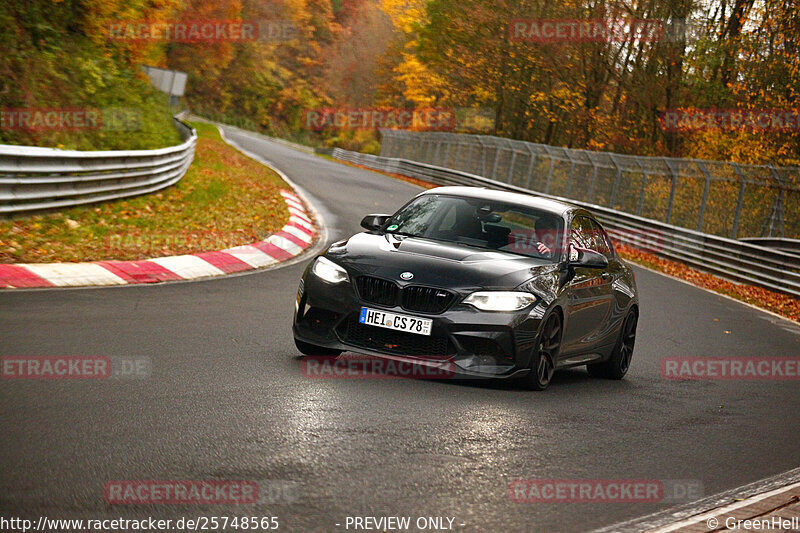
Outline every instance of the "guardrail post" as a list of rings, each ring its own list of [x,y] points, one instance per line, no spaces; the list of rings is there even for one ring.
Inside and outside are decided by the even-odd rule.
[[[597,165],[590,156],[590,161],[592,165],[593,169],[588,194],[587,202],[592,204],[593,199],[598,169]]]
[[[411,155],[413,146],[412,145],[412,139],[406,135],[402,137],[398,135],[394,135],[395,142],[394,140],[395,147],[393,157],[408,157]]]
[[[401,140],[391,131],[389,136],[390,142],[388,152],[391,157],[398,157],[402,150],[401,146]],[[407,142],[403,144],[408,144]]]
[[[394,153],[396,142],[389,130],[382,129],[380,130],[381,138],[381,155],[387,157],[392,157]]]
[[[671,178],[670,194],[669,196],[667,209],[665,222],[670,223],[671,218],[672,214],[677,183],[678,176],[678,172],[674,169],[669,159],[665,157],[664,159],[665,163],[670,170]]]
[[[512,156],[507,177],[507,183],[511,184],[513,180],[513,172],[517,156],[517,150],[512,148]]]
[[[406,134],[402,134],[397,133],[397,138],[399,139],[397,142],[397,148],[395,152],[394,157],[399,157],[411,159],[414,157],[415,151],[415,146],[412,137]]]
[[[551,182],[552,176],[554,170],[554,166],[555,160],[552,154],[548,150],[548,154],[550,158],[550,162],[547,176],[545,190],[545,195],[550,193]]]
[[[499,144],[498,145],[495,140],[495,158],[492,170],[492,173],[491,178],[496,180],[496,176],[500,157],[501,152],[501,148]]]
[[[575,163],[571,156],[570,157],[568,152],[568,156],[570,159],[570,168],[567,181],[565,195],[566,198],[570,198],[573,176],[575,165]]]
[[[458,169],[459,167],[459,163],[462,145],[462,143],[460,137],[459,137],[456,144],[456,152],[454,162],[454,168]]]
[[[642,182],[640,193],[637,205],[637,209],[636,214],[641,215],[643,208],[644,200],[648,178],[648,173],[647,171],[638,159],[636,161],[643,173]]]
[[[698,220],[696,230],[702,232],[703,225],[704,213],[707,201],[709,191],[710,187],[710,175],[703,163],[699,161],[694,161],[698,166],[705,177],[705,180],[703,194],[699,211]]]
[[[622,173],[622,168],[616,160],[615,154],[611,154],[610,157],[616,168],[617,172],[614,184],[612,188],[612,193],[610,206],[613,210],[615,208],[617,201],[619,186],[621,181]]]
[[[644,172],[642,180],[642,185],[638,202],[637,209],[637,215],[641,216],[643,209],[644,200],[645,196],[646,188],[648,180],[648,173]]]
[[[430,164],[434,164],[433,158],[434,160],[436,150],[438,146],[437,142],[431,135],[425,135],[429,138],[428,140],[428,144],[426,152],[426,157],[425,161]]]
[[[772,237],[778,236],[782,238],[784,235],[784,218],[783,214],[784,208],[784,195],[786,187],[782,179],[773,165],[767,165],[778,185],[778,192],[773,203],[769,217],[762,228],[761,236]]]
[[[734,170],[739,178],[740,182],[739,192],[730,234],[730,238],[736,239],[738,234],[739,222],[745,194],[746,184],[746,180],[738,164],[732,161],[731,166]]]
[[[447,144],[447,138],[440,134],[438,142],[439,142],[439,146],[437,151],[437,155],[436,155],[439,166],[446,166],[446,162],[445,155]]]
[[[537,159],[537,154],[533,150],[531,145],[526,143],[526,145],[530,153],[530,160],[527,171],[527,175],[526,188],[530,190],[533,177],[533,173],[535,164]]]
[[[444,151],[446,143],[446,139],[439,134],[437,137],[437,146],[434,157],[434,164],[441,166],[446,166],[446,162],[444,160]]]
[[[481,171],[480,175],[485,177],[486,173],[486,147],[481,136],[478,136],[477,139],[481,146]]]

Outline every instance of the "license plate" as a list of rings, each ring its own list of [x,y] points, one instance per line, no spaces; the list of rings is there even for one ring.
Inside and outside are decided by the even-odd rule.
[[[359,322],[364,324],[428,336],[431,334],[433,320],[392,313],[364,307],[361,310]]]

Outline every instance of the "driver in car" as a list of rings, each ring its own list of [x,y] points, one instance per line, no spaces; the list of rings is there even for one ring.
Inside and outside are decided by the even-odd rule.
[[[558,224],[557,220],[551,217],[543,217],[536,220],[535,225],[535,233],[537,241],[536,246],[538,252],[544,256],[551,257],[556,246],[557,240],[557,235]]]

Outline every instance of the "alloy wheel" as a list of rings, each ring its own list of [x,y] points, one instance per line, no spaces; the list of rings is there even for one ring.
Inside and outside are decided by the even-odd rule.
[[[556,313],[552,313],[548,318],[542,330],[538,348],[539,354],[536,372],[539,384],[543,387],[547,386],[552,378],[555,369],[554,366],[561,344],[561,326],[559,317]]]

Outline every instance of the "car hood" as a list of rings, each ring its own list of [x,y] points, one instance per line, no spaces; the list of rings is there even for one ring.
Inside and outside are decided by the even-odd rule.
[[[397,236],[389,234],[359,233],[347,240],[333,244],[325,254],[332,260],[347,268],[352,275],[369,275],[393,280],[399,283],[419,284],[440,287],[472,289],[476,288],[495,289],[512,289],[534,277],[557,272],[557,265],[533,258],[495,251],[413,237]],[[403,272],[411,272],[414,278],[404,282],[400,276]]]

